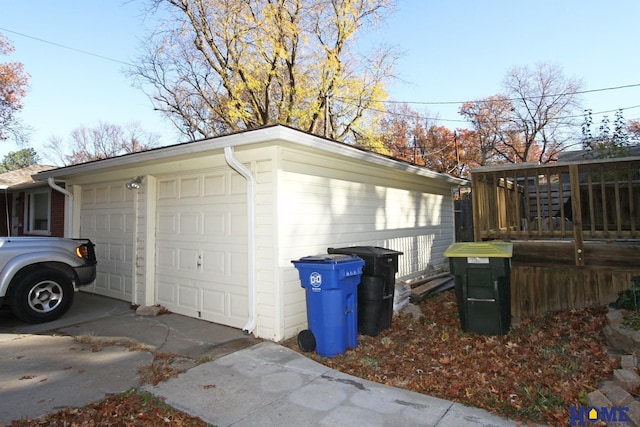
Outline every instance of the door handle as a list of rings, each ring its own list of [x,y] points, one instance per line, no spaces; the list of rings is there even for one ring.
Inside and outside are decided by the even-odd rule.
[[[490,299],[472,298],[467,298],[467,301],[472,302],[496,302],[496,299]]]

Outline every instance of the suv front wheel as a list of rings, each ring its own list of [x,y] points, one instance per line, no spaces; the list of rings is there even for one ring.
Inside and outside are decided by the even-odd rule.
[[[29,323],[42,323],[54,320],[66,313],[71,306],[74,298],[74,291],[72,281],[63,272],[49,268],[43,268],[30,271],[23,276],[12,290],[9,302],[13,314],[20,319]]]

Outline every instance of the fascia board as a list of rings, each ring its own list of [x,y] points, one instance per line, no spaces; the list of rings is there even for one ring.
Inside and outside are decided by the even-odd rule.
[[[282,127],[283,134],[281,138],[283,140],[327,152],[332,153],[382,166],[404,171],[446,182],[452,185],[463,185],[468,183],[467,180],[440,173],[427,169],[389,158],[381,155],[356,148],[349,145],[321,138],[310,134],[302,133],[286,127]],[[295,132],[295,134],[289,134],[289,132]]]

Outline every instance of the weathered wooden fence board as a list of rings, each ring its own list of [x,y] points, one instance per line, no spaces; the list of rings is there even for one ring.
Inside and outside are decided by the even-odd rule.
[[[598,243],[589,242],[585,247],[585,255],[586,267],[575,265],[571,257],[573,246],[562,241],[557,242],[545,241],[517,241],[514,245],[510,279],[511,283],[511,303],[512,315],[518,317],[526,317],[543,314],[547,312],[607,304],[615,300],[619,292],[629,288],[632,283],[632,277],[640,275],[640,246],[637,242],[617,243],[602,242]]]

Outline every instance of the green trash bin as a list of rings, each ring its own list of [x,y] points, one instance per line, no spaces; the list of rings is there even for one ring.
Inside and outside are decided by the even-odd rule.
[[[488,335],[505,335],[511,327],[510,268],[513,247],[510,242],[490,241],[488,242],[464,242],[454,243],[445,251],[444,256],[449,258],[451,272],[455,278],[455,287],[461,327],[465,331]]]

